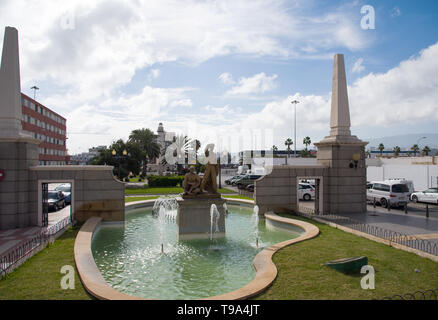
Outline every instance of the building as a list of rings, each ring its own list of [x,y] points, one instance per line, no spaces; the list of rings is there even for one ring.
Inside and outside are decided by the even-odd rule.
[[[33,99],[22,93],[21,94],[22,116],[22,130],[27,134],[41,141],[39,148],[39,165],[65,165],[71,160],[67,152],[66,141],[66,119]]]
[[[163,160],[164,160],[165,156],[165,150],[174,142],[175,132],[165,132],[162,122],[161,124],[160,122],[157,130],[157,134],[155,135],[156,143],[158,143],[160,147],[160,152],[161,156],[150,161],[146,169],[151,172],[155,172],[161,175],[166,171],[170,171],[175,170],[176,167],[173,165],[165,164]]]
[[[75,165],[87,165],[91,164],[92,159],[98,155],[100,151],[106,150],[108,148],[105,146],[100,146],[96,147],[90,148],[88,152],[84,152],[80,154],[74,155],[71,156],[70,164]]]

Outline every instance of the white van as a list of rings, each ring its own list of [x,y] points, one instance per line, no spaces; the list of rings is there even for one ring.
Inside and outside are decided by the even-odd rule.
[[[390,205],[392,207],[400,207],[405,205],[409,202],[410,198],[410,194],[409,189],[407,185],[397,180],[387,180],[383,181],[374,181],[367,184],[367,200],[372,201],[376,201],[376,203],[380,203],[382,207],[386,208]]]
[[[386,180],[391,182],[405,184],[409,187],[408,188],[411,195],[414,191],[415,191],[413,181],[404,179],[405,178],[391,178]]]

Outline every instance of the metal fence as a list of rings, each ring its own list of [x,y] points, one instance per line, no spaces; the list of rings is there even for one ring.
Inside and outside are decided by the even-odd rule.
[[[42,231],[38,234],[32,238],[22,243],[11,249],[0,257],[0,278],[4,276],[20,263],[23,262],[34,254],[39,250],[45,247],[49,242],[53,241],[56,234],[67,227],[71,222],[71,218],[69,217],[64,218],[64,219]]]
[[[300,207],[301,212],[297,212],[296,214],[307,218],[314,219],[316,218],[325,222],[329,222],[371,235],[383,239],[387,240],[391,243],[396,243],[402,245],[428,253],[433,255],[438,256],[438,244],[424,239],[419,239],[414,236],[401,233],[386,229],[373,225],[367,224],[363,222],[351,219],[352,218],[335,215],[315,215],[312,209],[304,209]]]
[[[438,300],[438,288],[434,288],[436,289],[432,289],[424,291],[418,291],[401,295],[395,295],[387,297],[385,297],[381,300]]]

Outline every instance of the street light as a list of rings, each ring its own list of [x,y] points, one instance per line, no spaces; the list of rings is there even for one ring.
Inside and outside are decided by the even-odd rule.
[[[294,121],[295,119],[294,132],[294,157],[297,157],[296,148],[296,105],[300,102],[296,100],[291,101],[292,104],[294,104],[295,113],[295,117]]]
[[[114,157],[116,157],[116,159],[118,162],[118,178],[120,179],[121,160],[122,156],[117,156],[117,153],[115,149],[113,149],[112,152],[111,152]],[[128,154],[126,149],[125,148],[122,152],[123,157],[124,157]]]

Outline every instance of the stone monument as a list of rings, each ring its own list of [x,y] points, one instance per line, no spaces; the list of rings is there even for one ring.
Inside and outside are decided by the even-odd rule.
[[[318,148],[317,157],[318,164],[328,166],[329,168],[325,180],[328,185],[324,189],[324,206],[328,213],[334,214],[347,213],[361,213],[366,212],[366,181],[365,148],[366,142],[362,141],[355,136],[351,135],[350,126],[350,115],[344,59],[344,54],[336,54],[334,60],[331,103],[330,134],[321,141],[313,144]]]
[[[206,162],[206,170],[202,178],[195,172],[193,167],[190,168],[190,172],[186,174],[183,183],[184,193],[182,193],[178,199],[178,216],[177,221],[179,229],[179,240],[202,239],[207,239],[212,236],[210,233],[212,225],[210,212],[212,205],[215,205],[220,214],[218,222],[218,228],[219,232],[215,232],[213,236],[216,238],[225,236],[225,212],[224,205],[225,201],[217,191],[217,186],[216,177],[218,173],[218,166],[216,157],[213,152],[214,144],[210,144],[205,148]]]

